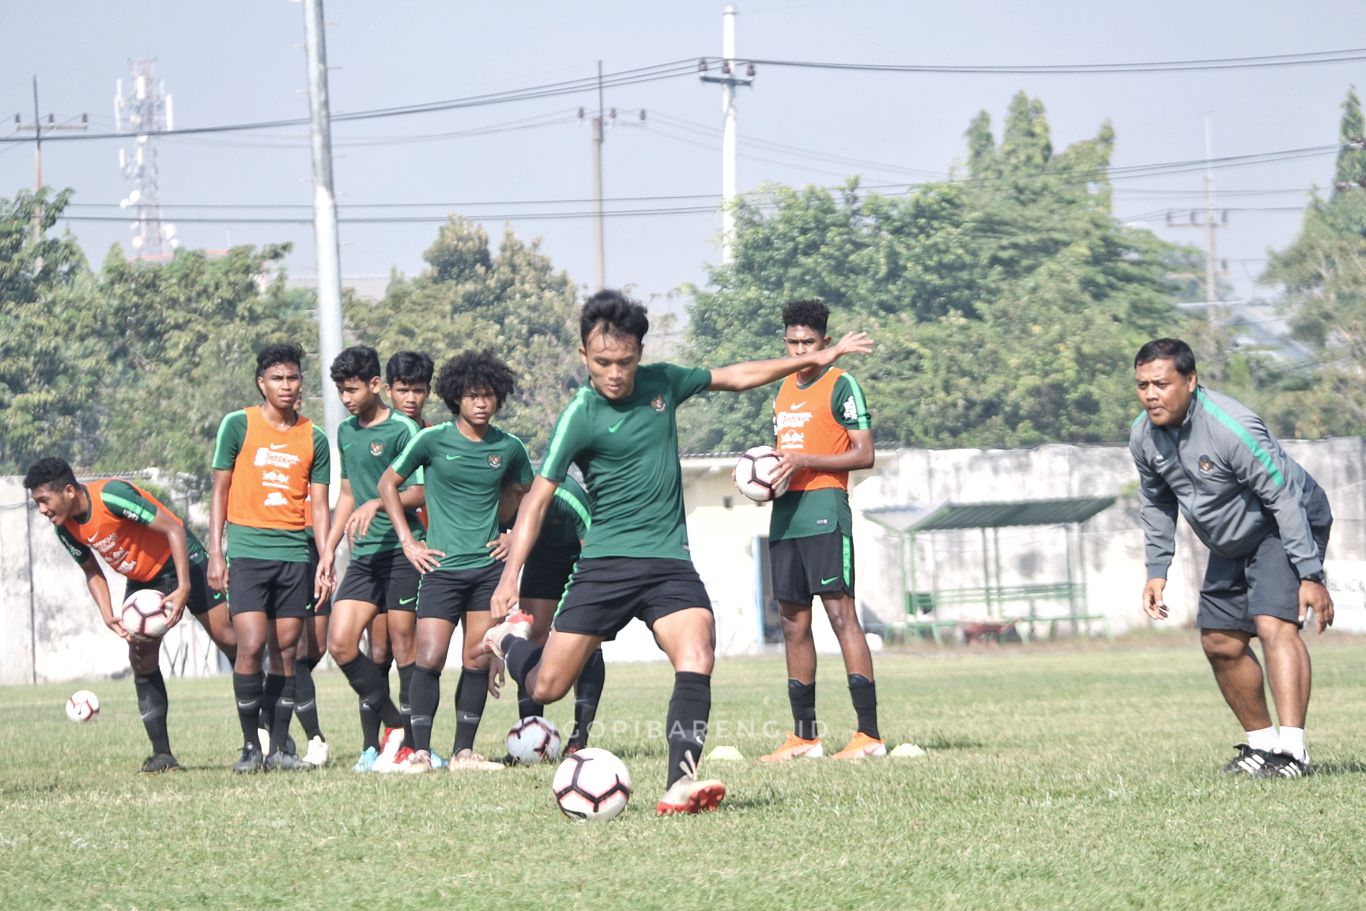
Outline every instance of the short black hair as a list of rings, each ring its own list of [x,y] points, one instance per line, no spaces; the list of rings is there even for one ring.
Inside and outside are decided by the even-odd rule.
[[[335,384],[350,379],[357,379],[367,382],[380,376],[380,364],[378,352],[372,346],[353,346],[343,350],[333,361],[330,368],[330,377]]]
[[[585,346],[590,335],[600,326],[607,336],[632,337],[643,345],[643,339],[649,328],[648,314],[644,306],[617,290],[604,289],[589,297],[582,309],[580,318],[581,340]]]
[[[784,305],[782,315],[784,328],[791,326],[803,326],[815,330],[823,338],[826,334],[830,309],[818,299],[796,299],[788,302]]]
[[[498,409],[513,392],[515,387],[515,376],[510,368],[489,349],[477,351],[465,351],[443,364],[437,379],[434,391],[445,403],[453,415],[458,416],[460,402],[467,392],[486,390],[495,394]]]
[[[1144,364],[1157,360],[1172,360],[1174,369],[1181,375],[1187,378],[1196,372],[1196,363],[1194,353],[1188,344],[1182,340],[1173,338],[1158,338],[1148,342],[1139,349],[1134,361],[1135,369]]]
[[[32,491],[40,487],[47,486],[57,489],[61,489],[68,485],[78,486],[78,482],[71,467],[65,460],[55,457],[45,457],[29,466],[23,480],[23,485],[26,490]]]
[[[257,353],[257,364],[256,375],[259,379],[268,368],[281,364],[295,364],[302,370],[304,362],[304,350],[300,345],[292,343],[280,343],[265,346]]]
[[[412,384],[431,384],[434,368],[433,359],[424,352],[408,351],[400,351],[390,358],[386,366],[386,381],[390,386],[397,382]]]

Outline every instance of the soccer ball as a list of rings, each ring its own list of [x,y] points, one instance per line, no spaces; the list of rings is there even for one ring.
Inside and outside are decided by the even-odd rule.
[[[133,636],[145,639],[159,638],[167,631],[170,611],[163,606],[164,595],[153,590],[144,589],[135,592],[127,598],[122,608],[121,621],[124,628]]]
[[[787,493],[788,479],[775,486],[771,480],[779,465],[779,451],[770,446],[758,446],[748,450],[740,456],[732,473],[732,479],[735,486],[746,497],[756,502],[769,502]]]
[[[88,690],[79,690],[71,695],[66,702],[65,708],[67,716],[71,721],[79,723],[88,721],[98,715],[100,708],[100,702],[96,694]]]
[[[553,761],[559,757],[561,746],[561,736],[554,724],[541,716],[529,716],[520,720],[509,730],[506,740],[508,754],[520,765],[530,765]]]
[[[553,792],[561,810],[566,816],[577,821],[605,821],[614,818],[625,809],[631,794],[631,778],[625,764],[611,752],[600,748],[585,748],[568,756],[556,770],[552,783]]]

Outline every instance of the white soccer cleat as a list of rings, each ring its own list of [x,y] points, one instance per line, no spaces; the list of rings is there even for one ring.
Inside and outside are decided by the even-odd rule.
[[[491,655],[500,660],[506,659],[502,644],[504,639],[509,635],[522,639],[528,639],[533,620],[531,615],[520,610],[514,610],[500,623],[491,628],[485,635],[482,643],[484,653]]]
[[[431,772],[434,768],[430,751],[415,751],[397,771],[409,774],[418,774]]]
[[[503,763],[492,761],[481,755],[470,750],[463,750],[458,754],[451,757],[446,764],[450,771],[470,770],[475,771],[503,771],[506,767]]]
[[[301,760],[315,767],[323,767],[330,764],[331,758],[330,745],[318,735],[309,740],[306,752]]]

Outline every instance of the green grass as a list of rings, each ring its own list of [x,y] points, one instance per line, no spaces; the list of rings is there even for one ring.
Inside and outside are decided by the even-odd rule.
[[[105,703],[101,718],[82,726],[67,722],[61,704],[75,684],[0,689],[0,729],[7,732],[0,772],[0,893],[5,908],[531,908],[981,908],[1356,908],[1366,901],[1366,734],[1361,723],[1366,669],[1359,640],[1340,636],[1312,644],[1317,668],[1309,738],[1320,775],[1302,781],[1229,780],[1216,774],[1238,734],[1192,637],[1112,644],[882,654],[877,665],[883,731],[890,741],[914,740],[929,751],[927,758],[846,764],[825,761],[769,767],[755,761],[789,726],[782,662],[775,659],[725,661],[714,676],[713,745],[736,745],[748,761],[703,765],[731,788],[721,811],[701,817],[657,819],[652,806],[664,783],[665,749],[648,727],[662,722],[672,678],[666,666],[610,666],[598,745],[617,751],[632,769],[637,795],[623,816],[605,825],[575,825],[558,814],[549,791],[550,768],[420,776],[353,775],[349,770],[359,743],[354,699],[338,673],[318,676],[323,722],[339,754],[333,768],[305,774],[233,777],[227,769],[238,748],[229,680],[171,681],[173,743],[186,772],[145,778],[134,773],[147,751],[129,680],[91,683]],[[825,658],[818,703],[836,749],[851,735],[853,718],[838,661]],[[479,747],[494,754],[516,708],[507,698],[487,709]],[[454,674],[449,674],[435,743],[450,744]],[[548,712],[564,729],[570,707],[564,702]]]

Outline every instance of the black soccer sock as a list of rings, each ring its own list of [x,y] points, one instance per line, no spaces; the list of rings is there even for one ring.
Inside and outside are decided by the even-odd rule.
[[[518,708],[519,718],[525,718],[533,716],[544,716],[544,706],[534,700],[520,683],[518,686]]]
[[[374,663],[379,672],[382,681],[385,696],[391,697],[389,673],[394,661],[390,658],[382,662]]]
[[[881,739],[877,721],[877,702],[875,682],[859,674],[850,674],[847,679],[852,701],[856,712],[858,731],[874,739]]]
[[[281,674],[267,673],[265,677],[265,687],[262,700],[262,711],[265,723],[261,726],[267,731],[267,752],[271,751],[270,747],[271,741],[270,735],[275,729],[277,704],[285,686],[286,678]]]
[[[341,666],[342,671],[359,698],[364,748],[380,749],[380,726],[387,721],[396,724],[401,722],[398,710],[384,693],[383,679],[377,666],[362,655]]]
[[[233,686],[239,721],[244,739],[244,745],[258,746],[257,730],[260,725],[265,683],[265,675],[259,671],[253,674],[233,673]]]
[[[569,741],[570,745],[580,748],[586,747],[605,683],[605,662],[600,647],[590,657],[575,684],[574,729]]]
[[[316,689],[311,671],[318,661],[297,660],[295,664],[294,687],[294,710],[308,740],[317,737],[324,740],[319,721],[316,702]]]
[[[453,757],[465,749],[472,749],[488,696],[489,672],[487,668],[480,670],[463,667],[456,692],[456,707],[457,723],[452,753]]]
[[[671,786],[680,778],[693,773],[701,759],[706,736],[711,704],[710,675],[692,672],[677,672],[668,711],[666,733],[669,752],[667,785]]]
[[[794,733],[799,737],[806,740],[815,740],[818,735],[816,716],[816,683],[804,684],[790,677],[787,683],[789,700],[794,721]]]
[[[440,702],[440,669],[429,669],[414,664],[412,677],[411,698],[411,724],[413,736],[413,749],[421,751],[430,751],[431,732],[434,718]]]
[[[504,641],[505,666],[508,675],[518,684],[519,688],[524,687],[527,674],[539,663],[543,648],[527,640],[509,635]]]
[[[171,753],[167,729],[168,696],[163,676],[159,669],[147,675],[137,675],[134,679],[139,709],[144,726],[152,745],[154,754],[167,754]]]
[[[295,702],[294,692],[295,678],[291,676],[282,678],[283,686],[274,702],[275,708],[273,716],[270,740],[270,753],[284,752],[288,740],[290,724],[293,717]]]
[[[415,750],[411,720],[411,709],[410,700],[411,686],[415,664],[398,666],[399,686],[399,698],[397,707],[402,719],[402,724],[405,732],[403,745]]]

